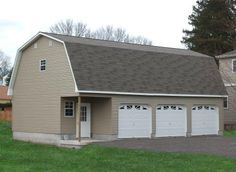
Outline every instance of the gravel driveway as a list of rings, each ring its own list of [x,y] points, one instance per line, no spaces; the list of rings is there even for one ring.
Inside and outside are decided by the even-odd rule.
[[[201,137],[191,137],[186,138],[184,137],[172,138],[168,138],[146,139],[124,139],[112,141],[95,143],[96,144],[107,146],[118,147],[126,148],[139,149],[144,149],[165,152],[184,152],[203,153],[221,155],[227,156],[231,157],[236,158],[236,137],[211,136],[203,136]]]

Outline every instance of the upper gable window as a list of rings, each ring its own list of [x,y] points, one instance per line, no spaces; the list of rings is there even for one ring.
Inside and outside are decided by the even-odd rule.
[[[34,43],[33,46],[33,48],[37,48],[37,43]]]
[[[236,72],[236,59],[233,59],[232,62],[232,72]]]
[[[40,71],[45,71],[46,69],[46,60],[44,59],[42,60],[40,60]]]
[[[53,45],[53,41],[51,40],[49,40],[49,46],[52,46]]]

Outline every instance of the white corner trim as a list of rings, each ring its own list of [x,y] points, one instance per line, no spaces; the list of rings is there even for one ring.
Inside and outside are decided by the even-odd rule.
[[[63,41],[63,45],[66,53],[67,59],[69,64],[73,79],[75,88],[75,92],[78,92],[78,89],[74,74],[71,64],[71,63],[68,53],[65,43]]]
[[[13,94],[13,89],[16,77],[17,70],[19,65],[19,60],[20,62],[21,56],[22,54],[20,50],[18,50],[16,55],[13,67],[12,75],[10,81],[8,89],[7,95],[12,96]]]
[[[131,95],[148,96],[158,96],[175,97],[209,97],[218,98],[227,97],[227,95],[201,95],[195,94],[197,95],[193,94],[172,94],[156,93],[143,93],[127,92],[120,92],[104,91],[95,91],[79,90],[78,93],[86,93],[90,94],[88,93],[95,94],[108,94],[125,95]]]
[[[16,73],[17,73],[20,61],[22,55],[22,51],[30,44],[36,39],[40,37],[40,36],[44,36],[51,39],[56,41],[62,43],[65,49],[66,54],[69,64],[72,75],[74,81],[75,87],[75,92],[78,92],[78,88],[75,79],[74,74],[72,69],[71,64],[67,51],[64,41],[58,39],[54,37],[48,35],[41,32],[39,32],[24,44],[18,49],[14,63],[13,68],[12,76],[10,81],[8,90],[7,94],[11,96],[13,95],[13,89],[15,82],[16,77]]]

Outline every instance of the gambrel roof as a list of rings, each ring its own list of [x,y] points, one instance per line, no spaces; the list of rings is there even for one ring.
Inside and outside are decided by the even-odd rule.
[[[99,40],[83,38],[50,33],[39,33],[42,35],[59,41],[63,43],[67,52],[75,82],[77,92],[82,93],[124,94],[139,95],[188,96],[199,96],[214,97],[227,95],[226,91],[214,59],[215,58],[189,50],[152,46],[140,45],[110,41]]]

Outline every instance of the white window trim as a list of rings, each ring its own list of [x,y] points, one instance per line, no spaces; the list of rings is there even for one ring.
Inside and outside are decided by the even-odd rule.
[[[223,107],[226,111],[229,107],[228,106],[229,103],[228,102],[228,97],[224,97],[227,99],[227,107],[224,107],[224,100],[223,103]]]
[[[46,59],[40,59],[39,62],[39,71],[41,72],[45,72],[46,71],[47,61]],[[42,61],[45,60],[45,70],[41,70],[41,61]]]
[[[67,118],[74,118],[75,114],[75,102],[71,100],[68,100],[64,101],[64,117]],[[72,102],[73,104],[73,115],[71,116],[66,116],[66,110],[67,108],[65,106],[66,102]]]
[[[234,71],[234,61],[236,61],[236,59],[232,59],[232,63],[231,61],[232,65],[231,63],[232,67],[232,73],[236,73],[236,71]]]

